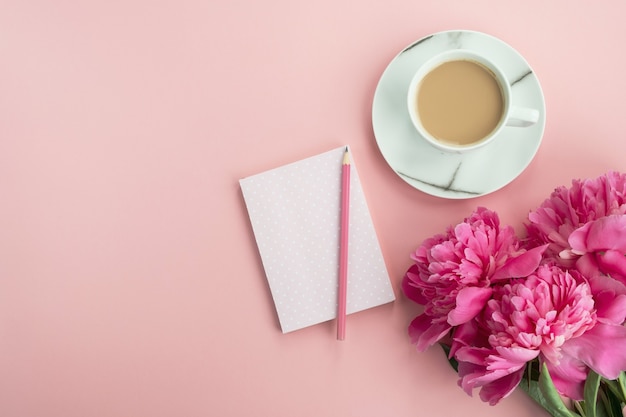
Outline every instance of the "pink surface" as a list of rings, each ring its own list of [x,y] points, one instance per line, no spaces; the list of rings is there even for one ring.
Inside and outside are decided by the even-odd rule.
[[[505,223],[517,224],[556,186],[613,169],[626,171],[626,126],[624,122],[626,9],[624,2],[525,1],[521,2],[318,1],[314,2],[272,1],[8,1],[0,3],[0,415],[10,417],[137,416],[414,416],[447,415],[528,417],[545,414],[519,391],[494,408],[464,394],[439,349],[417,353],[409,343],[405,328],[418,310],[400,294],[400,279],[410,263],[409,253],[425,238],[462,219],[478,204],[497,210]],[[537,73],[546,97],[547,123],[544,141],[530,168],[503,190],[474,200],[451,201],[428,196],[406,185],[384,162],[372,134],[370,112],[373,93],[382,71],[399,50],[422,36],[445,29],[472,29],[495,35],[520,51]],[[347,340],[337,343],[332,322],[283,335],[280,331],[238,183],[240,178],[346,144],[350,144],[398,298],[394,303],[349,316]]]

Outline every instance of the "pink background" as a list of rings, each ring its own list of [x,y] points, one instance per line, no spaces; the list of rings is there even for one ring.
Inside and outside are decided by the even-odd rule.
[[[410,263],[409,254],[423,239],[459,221],[479,204],[498,211],[503,222],[520,226],[528,211],[537,205],[555,188],[576,178],[596,176],[611,169],[626,170],[626,125],[624,121],[626,4],[620,0],[597,3],[564,1],[368,1],[322,0],[305,2],[236,0],[0,1],[0,414],[7,417],[140,416],[414,416],[451,415],[527,417],[545,414],[519,391],[492,408],[456,387],[456,377],[438,348],[419,354],[409,343],[405,328],[419,310],[401,295],[398,284]],[[445,29],[474,29],[499,37],[522,53],[540,77],[546,99],[547,123],[543,144],[529,168],[506,188],[479,199],[455,201],[434,198],[410,187],[390,170],[379,153],[371,128],[371,102],[379,76],[398,51],[420,37]],[[334,340],[335,323],[327,323],[285,335],[281,334],[238,184],[239,178],[346,144],[351,145],[398,300],[392,304],[349,316],[346,342]]]

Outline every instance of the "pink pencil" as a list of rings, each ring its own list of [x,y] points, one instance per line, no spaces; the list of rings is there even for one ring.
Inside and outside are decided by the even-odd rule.
[[[339,270],[338,302],[337,325],[337,340],[345,340],[346,318],[347,286],[348,253],[349,219],[350,187],[350,171],[351,171],[348,147],[346,147],[342,165],[342,180],[341,217]]]

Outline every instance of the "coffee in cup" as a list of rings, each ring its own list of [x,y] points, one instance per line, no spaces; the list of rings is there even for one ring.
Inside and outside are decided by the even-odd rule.
[[[475,149],[483,146],[495,139],[504,126],[530,126],[538,121],[539,112],[534,109],[511,106],[511,88],[505,76],[497,66],[482,56],[470,51],[458,49],[445,52],[434,57],[421,66],[412,79],[407,97],[408,109],[413,124],[422,137],[439,149],[457,153]]]

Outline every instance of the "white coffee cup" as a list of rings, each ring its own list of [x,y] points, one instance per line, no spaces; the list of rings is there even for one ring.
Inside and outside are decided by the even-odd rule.
[[[435,56],[420,66],[412,78],[407,95],[407,105],[411,120],[418,133],[433,146],[446,152],[459,153],[470,151],[483,147],[495,140],[506,126],[522,128],[534,125],[539,119],[539,110],[512,105],[512,93],[510,84],[500,68],[484,56],[468,50],[457,49],[444,52]]]

